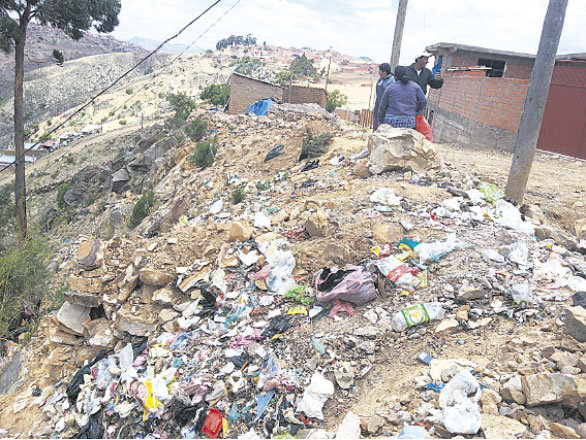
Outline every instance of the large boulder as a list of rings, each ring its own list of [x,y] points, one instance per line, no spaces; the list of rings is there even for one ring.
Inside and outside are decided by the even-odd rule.
[[[373,174],[380,174],[385,172],[399,169],[404,170],[410,170],[420,172],[424,170],[442,168],[443,164],[440,156],[434,144],[428,141],[423,135],[416,131],[411,129],[394,128],[386,124],[382,124],[375,132],[370,135],[368,140],[369,160],[367,164],[369,171]]]
[[[522,388],[526,398],[526,406],[533,406],[561,402],[570,403],[576,403],[582,396],[586,395],[586,375],[574,375],[559,373],[538,373],[531,375],[522,377]]]
[[[107,169],[89,166],[83,169],[72,177],[71,184],[64,195],[64,200],[70,207],[77,207],[83,205],[89,196],[99,195],[105,193],[110,187],[112,177]]]
[[[120,194],[124,192],[130,188],[130,182],[131,178],[129,174],[125,168],[122,168],[112,174],[111,187],[111,191]]]
[[[564,327],[564,333],[568,334],[576,339],[581,342],[586,342],[586,309],[580,306],[575,307],[566,307],[565,309],[566,319]]]

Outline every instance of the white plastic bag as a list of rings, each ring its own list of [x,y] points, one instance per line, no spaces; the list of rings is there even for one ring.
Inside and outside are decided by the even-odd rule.
[[[468,247],[467,243],[457,239],[455,234],[449,234],[444,242],[440,241],[425,243],[421,243],[414,248],[414,253],[418,256],[420,264],[430,260],[433,261],[437,261],[446,254],[460,248]]]
[[[272,254],[268,258],[268,262],[270,266],[270,272],[267,278],[267,284],[271,292],[279,294],[284,294],[296,284],[292,277],[293,272],[295,268],[296,262],[293,254],[289,251],[278,250],[278,251]]]
[[[262,212],[259,212],[255,214],[254,221],[254,226],[257,228],[261,229],[265,228],[267,229],[271,227],[271,221],[269,217]]]
[[[310,385],[305,390],[302,398],[298,405],[297,410],[304,413],[309,417],[314,417],[323,420],[324,418],[322,409],[327,399],[333,397],[334,393],[334,384],[318,372],[315,372],[312,377]]]
[[[524,222],[518,209],[510,203],[501,198],[496,204],[495,222],[503,226],[527,234],[533,235],[535,231],[533,224],[529,222]]]
[[[511,250],[508,256],[509,261],[517,264],[523,266],[528,264],[528,248],[526,244],[522,241],[517,241],[511,245]]]
[[[395,195],[394,189],[390,188],[380,188],[371,194],[370,201],[374,203],[378,203],[384,205],[399,206],[400,204],[401,198]]]
[[[481,426],[481,422],[480,409],[477,403],[481,396],[481,389],[479,383],[468,370],[461,370],[454,376],[442,390],[440,394],[439,401],[440,407],[444,409],[443,414],[443,423],[445,428],[450,432],[454,434],[476,434],[479,430]],[[467,397],[472,394],[471,398]]]

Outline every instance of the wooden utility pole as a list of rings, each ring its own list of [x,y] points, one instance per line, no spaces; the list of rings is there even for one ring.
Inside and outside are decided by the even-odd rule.
[[[400,54],[404,27],[406,16],[408,0],[399,0],[399,3],[396,21],[395,28],[392,52],[390,63],[392,73],[399,62]]]
[[[560,38],[563,27],[568,0],[550,0],[544,22],[541,35],[539,46],[534,65],[521,119],[512,162],[505,192],[507,197],[514,200],[520,204],[523,200],[535,152],[548,95]]]
[[[329,80],[330,71],[332,58],[332,47],[330,47],[330,52],[329,61],[326,78],[325,88],[326,94],[327,92],[327,91]]]

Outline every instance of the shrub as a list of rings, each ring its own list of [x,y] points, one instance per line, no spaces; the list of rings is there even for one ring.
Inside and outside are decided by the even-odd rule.
[[[47,125],[50,126],[52,125],[52,120],[50,119],[48,120],[47,121]]]
[[[126,90],[126,94],[130,95],[133,94],[133,89],[131,88],[127,88]]]
[[[170,93],[166,95],[166,98],[175,112],[173,119],[173,123],[178,127],[183,125],[189,116],[191,112],[196,106],[195,101],[191,98],[187,96],[184,92],[181,92],[176,94]]]
[[[269,190],[271,187],[270,183],[261,181],[257,181],[255,185],[257,190],[260,192],[263,192]]]
[[[40,308],[41,302],[46,291],[49,275],[47,264],[51,251],[48,245],[40,235],[32,233],[25,240],[19,243],[17,247],[4,251],[0,256],[0,339],[15,339],[26,330],[21,321],[27,320],[31,328],[35,323],[35,318]]]
[[[213,164],[216,152],[216,144],[217,136],[213,140],[209,140],[197,142],[196,147],[194,152],[190,158],[190,162],[194,165],[204,168],[211,166]]]
[[[301,154],[299,160],[303,160],[307,158],[311,158],[318,157],[327,152],[329,143],[331,139],[334,135],[328,132],[325,132],[316,137],[314,137],[309,127],[307,127],[307,133],[303,140],[302,145],[302,149]]]
[[[346,104],[348,99],[347,95],[343,94],[337,89],[329,93],[327,98],[326,109],[328,112],[333,113],[337,107],[341,107]]]
[[[139,199],[133,208],[132,214],[129,221],[131,228],[134,228],[140,224],[150,213],[155,204],[155,195],[153,190],[150,190]]]
[[[62,211],[66,209],[68,206],[64,199],[64,195],[71,185],[71,183],[63,183],[57,187],[57,203],[58,209]]]
[[[207,122],[199,118],[197,118],[187,126],[185,130],[188,136],[194,141],[200,141],[207,130],[208,127]]]
[[[119,124],[122,125],[126,125],[127,123],[127,121],[123,119],[121,119],[120,121],[119,119]]]
[[[232,191],[232,203],[235,205],[240,203],[245,199],[246,195],[246,194],[242,186],[238,186],[237,188]]]
[[[7,184],[0,187],[0,231],[3,231],[4,228],[13,224],[15,214],[14,193],[14,185],[13,183]]]
[[[230,93],[230,86],[226,84],[209,84],[200,94],[200,99],[208,101],[214,105],[226,105],[229,99]]]

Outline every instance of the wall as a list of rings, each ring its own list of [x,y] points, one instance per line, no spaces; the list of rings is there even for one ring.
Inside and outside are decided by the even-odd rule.
[[[260,99],[267,98],[274,98],[282,102],[288,102],[288,86],[280,86],[240,75],[234,74],[231,77],[230,105],[228,112],[232,114],[240,114],[245,113],[249,106]],[[327,95],[325,90],[320,88],[300,86],[292,86],[291,95],[291,103],[316,103],[325,108],[327,99]]]
[[[504,77],[507,78],[530,79],[534,63],[534,59],[525,57],[513,57],[509,56],[495,55],[488,53],[463,51],[459,49],[456,53],[450,56],[446,55],[443,59],[447,59],[447,67],[469,67],[478,65],[479,58],[486,58],[504,61],[506,62]]]
[[[231,86],[230,97],[229,113],[234,114],[240,114],[245,113],[249,106],[258,100],[265,98],[272,97],[282,100],[282,87],[261,81],[239,75],[233,74],[230,81]]]
[[[521,117],[529,80],[506,78],[496,78],[474,75],[455,75],[445,74],[443,87],[439,90],[431,89],[428,99],[428,112],[434,112],[431,118],[436,142],[453,142],[489,148],[497,148],[509,151],[513,150],[517,132]]]

